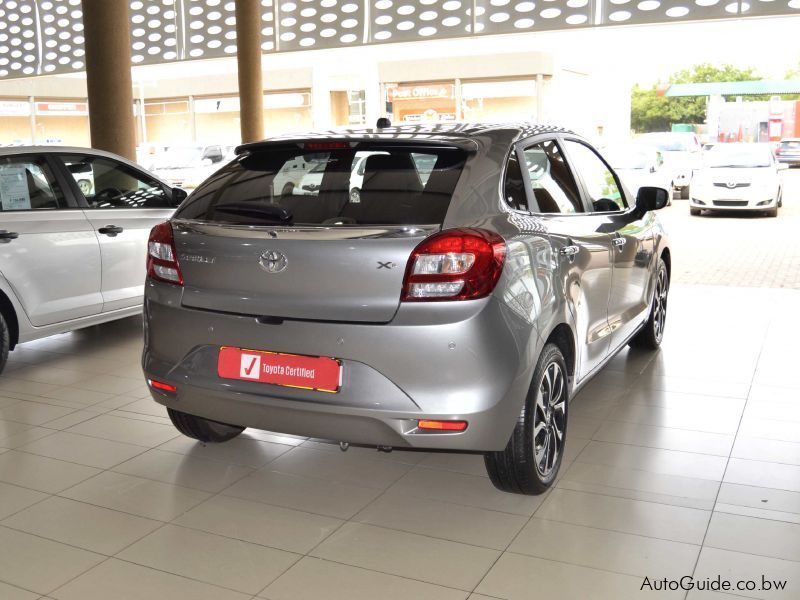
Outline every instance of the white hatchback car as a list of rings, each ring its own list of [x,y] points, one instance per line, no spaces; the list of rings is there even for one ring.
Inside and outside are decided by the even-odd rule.
[[[171,216],[176,206],[187,195],[184,190],[170,186],[124,158],[98,150],[46,146],[0,148],[0,372],[4,366],[9,352],[16,344],[136,314],[141,311],[145,274],[144,266],[150,229]]]
[[[764,144],[728,143],[716,145],[705,153],[703,168],[695,174],[691,190],[690,214],[699,215],[702,210],[733,210],[762,211],[773,217],[777,216],[778,210],[782,205],[782,182],[779,171],[787,167],[777,163],[769,147]]]

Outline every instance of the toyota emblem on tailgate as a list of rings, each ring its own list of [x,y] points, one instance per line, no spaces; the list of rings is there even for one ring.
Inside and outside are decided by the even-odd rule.
[[[269,273],[280,273],[286,269],[288,262],[287,258],[283,253],[272,250],[262,252],[259,261],[260,266]]]

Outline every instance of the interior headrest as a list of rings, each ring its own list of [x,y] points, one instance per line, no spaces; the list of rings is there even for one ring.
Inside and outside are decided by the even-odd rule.
[[[422,191],[422,185],[414,162],[410,153],[395,153],[391,154],[376,154],[366,158],[364,176],[361,192],[374,190],[416,192]]]

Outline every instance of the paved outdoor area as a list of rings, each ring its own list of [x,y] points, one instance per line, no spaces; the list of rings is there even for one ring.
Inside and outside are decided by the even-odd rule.
[[[673,274],[674,281],[681,283],[755,287],[768,287],[800,289],[800,169],[794,168],[782,173],[784,184],[784,205],[777,218],[767,218],[762,213],[706,212],[700,217],[689,216],[688,201],[673,200],[672,206],[665,208],[659,213],[670,233],[675,255]]]
[[[480,456],[352,448],[345,454],[332,444],[252,430],[228,444],[206,447],[178,435],[148,394],[139,370],[141,323],[135,318],[27,344],[15,351],[0,381],[0,597],[4,600],[214,600],[533,599],[561,600],[655,598],[730,600],[737,598],[795,599],[800,597],[800,379],[797,375],[797,341],[800,337],[800,290],[754,288],[759,262],[747,262],[751,275],[738,286],[674,284],[665,342],[659,353],[623,352],[573,401],[561,478],[551,493],[537,498],[498,493],[486,478]],[[668,215],[668,223],[716,231],[719,256],[746,257],[753,240],[770,240],[775,249],[797,242],[797,236],[745,232],[800,223],[800,197],[788,204],[777,220],[692,218],[679,200]],[[756,582],[757,589],[730,594],[640,590],[644,582],[687,577]],[[679,280],[691,279],[698,266],[686,264],[688,250],[676,244],[674,263]],[[779,271],[798,263],[797,251],[788,250],[770,264]],[[785,591],[760,591],[762,580],[786,581]],[[709,264],[705,278],[740,267]],[[697,236],[679,230],[676,243]]]

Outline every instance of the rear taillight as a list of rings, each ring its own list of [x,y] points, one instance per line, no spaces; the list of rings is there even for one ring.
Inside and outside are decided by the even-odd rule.
[[[155,226],[151,231],[148,243],[147,274],[149,278],[173,284],[183,285],[183,280],[177,256],[172,227],[168,221]]]
[[[406,269],[402,297],[403,301],[439,301],[476,299],[484,297],[492,292],[501,274],[505,256],[505,244],[502,238],[495,233],[480,229],[462,228],[443,231],[428,238],[418,245],[412,253]]]

